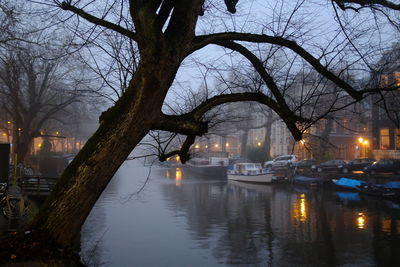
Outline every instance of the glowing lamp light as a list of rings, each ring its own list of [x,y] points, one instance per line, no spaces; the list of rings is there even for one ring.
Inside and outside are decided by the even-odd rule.
[[[7,121],[7,124],[11,124],[11,121]]]
[[[175,158],[177,162],[178,161],[180,160],[180,156],[176,156]]]
[[[41,149],[42,145],[40,142],[37,146],[38,146],[39,149],[40,147]]]
[[[361,137],[359,137],[358,140],[359,143],[363,143],[364,139]]]
[[[260,147],[261,146],[261,142],[257,142],[257,146]]]
[[[229,147],[229,143],[226,143],[225,146],[228,147]]]
[[[358,212],[357,223],[357,227],[360,229],[364,229],[366,224],[366,219],[364,214],[360,212],[359,214]]]
[[[368,145],[369,143],[369,141],[368,140],[364,140],[363,143],[363,145]]]
[[[197,143],[195,146],[196,149],[199,149],[200,147],[199,143],[198,145]]]
[[[305,143],[305,141],[304,140],[300,140],[300,142],[303,146]]]
[[[216,149],[217,148],[220,146],[217,144],[214,145]]]
[[[6,136],[6,133],[1,134],[4,136]]]

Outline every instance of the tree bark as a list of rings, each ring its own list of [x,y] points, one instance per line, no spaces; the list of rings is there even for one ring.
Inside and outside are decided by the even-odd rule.
[[[140,65],[125,94],[116,104],[102,115],[99,128],[67,168],[49,197],[31,225],[32,227],[41,231],[56,241],[60,246],[67,247],[73,243],[91,209],[117,170],[134,148],[150,130],[160,114],[163,101],[177,71],[178,65],[170,64],[176,60],[169,58],[158,60],[156,64],[149,62]]]
[[[241,152],[240,154],[241,158],[247,158],[248,154],[247,152],[248,148],[248,136],[249,130],[250,129],[247,128],[243,129],[243,134],[241,136]]]
[[[266,157],[267,161],[268,160],[272,157],[270,156],[271,140],[271,135],[272,121],[269,119],[268,118],[269,122],[266,125],[264,129],[265,129],[265,131],[264,140],[262,148],[264,153],[265,153]]]

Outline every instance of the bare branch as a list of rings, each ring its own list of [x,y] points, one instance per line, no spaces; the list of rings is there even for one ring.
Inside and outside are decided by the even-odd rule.
[[[131,39],[136,41],[137,39],[136,33],[131,31],[111,22],[107,21],[107,20],[96,17],[84,11],[84,10],[71,5],[69,1],[63,1],[60,5],[60,6],[63,10],[67,10],[72,12],[90,22],[96,25],[97,25],[110,29],[119,33]]]
[[[296,53],[309,63],[310,65],[314,67],[316,71],[323,75],[330,80],[347,92],[350,96],[357,100],[361,100],[363,96],[360,92],[356,90],[349,84],[327,69],[327,67],[321,64],[319,60],[312,55],[301,46],[294,41],[286,39],[282,37],[265,35],[243,33],[233,32],[227,32],[223,33],[219,33],[207,35],[199,36],[195,37],[193,43],[193,50],[197,50],[202,48],[209,44],[215,44],[220,45],[224,41],[244,41],[258,43],[266,43],[278,45],[291,49],[292,51]]]
[[[367,7],[380,6],[395,10],[400,10],[400,4],[396,4],[391,1],[381,0],[333,0],[342,10],[351,9],[357,11],[359,10],[355,8],[345,4],[357,4],[361,6],[362,7]]]

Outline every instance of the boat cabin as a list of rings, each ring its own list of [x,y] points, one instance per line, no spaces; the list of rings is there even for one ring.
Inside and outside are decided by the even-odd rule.
[[[251,175],[259,174],[262,173],[262,168],[261,163],[236,163],[238,164],[234,164],[233,171],[234,174]]]

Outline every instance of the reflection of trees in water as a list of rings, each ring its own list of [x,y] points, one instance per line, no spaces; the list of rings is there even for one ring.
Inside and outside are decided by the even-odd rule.
[[[103,238],[107,231],[106,226],[106,212],[105,208],[97,203],[92,210],[90,214],[87,218],[81,230],[81,256],[83,261],[85,265],[90,266],[101,266],[107,264],[103,260],[102,255],[104,255],[104,247],[102,246]]]
[[[221,262],[231,264],[238,264],[242,263],[253,264],[259,264],[266,261],[269,253],[266,248],[271,247],[271,231],[265,228],[271,224],[264,221],[270,219],[270,213],[269,200],[261,195],[247,200],[243,198],[234,196],[245,192],[232,192],[232,188],[228,187],[223,183],[184,184],[182,187],[176,187],[164,185],[162,191],[166,200],[172,204],[168,207],[178,213],[182,212],[185,213],[192,236],[193,240],[200,240],[200,247],[205,248],[211,247],[214,256]],[[215,235],[221,234],[215,243]]]
[[[400,207],[391,208],[389,207],[392,202],[373,197],[365,196],[361,195],[360,201],[337,201],[336,204],[339,208],[333,209],[333,213],[328,215],[335,220],[336,225],[335,230],[342,233],[341,235],[334,235],[334,240],[338,245],[336,246],[337,254],[341,256],[336,258],[336,264],[353,263],[357,260],[360,264],[384,266],[396,266],[400,260],[400,229],[399,225],[400,219]],[[361,215],[363,218],[362,226],[360,222]]]
[[[381,207],[375,207],[377,200],[372,203],[364,202],[357,204],[337,201],[331,191],[327,190],[323,191],[299,188],[268,186],[245,187],[231,184],[219,183],[184,183],[180,188],[169,185],[163,185],[162,191],[170,209],[181,215],[185,214],[192,239],[199,241],[201,247],[211,249],[213,254],[221,263],[232,264],[256,264],[281,266],[296,265],[331,266],[346,264],[372,264],[376,262],[384,264],[394,262],[399,259],[400,251],[399,236],[397,219],[391,218],[389,225],[390,233],[382,231],[382,222],[388,214],[386,210]],[[369,215],[365,218],[367,225],[367,229],[358,229],[357,218],[359,211],[373,209],[374,215]]]
[[[118,184],[118,173],[111,181],[108,185],[106,189],[91,211],[84,224],[81,231],[81,257],[84,264],[88,266],[105,266],[109,265],[102,256],[105,255],[104,245],[103,247],[104,237],[107,232],[106,223],[107,213],[106,206],[102,201],[110,202],[107,198],[115,196],[114,192],[117,192]]]

